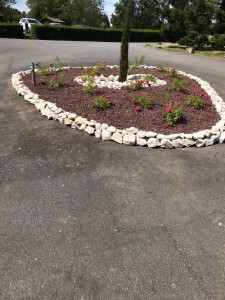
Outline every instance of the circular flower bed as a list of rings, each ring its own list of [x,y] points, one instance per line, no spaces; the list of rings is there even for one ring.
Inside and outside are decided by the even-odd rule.
[[[33,104],[42,114],[50,119],[58,120],[68,126],[79,129],[104,140],[112,140],[120,144],[146,146],[153,148],[159,147],[164,148],[174,148],[195,146],[199,147],[212,145],[218,142],[223,143],[225,139],[225,104],[212,87],[206,82],[195,76],[164,66],[155,67],[143,66],[137,68],[128,77],[127,81],[123,83],[118,82],[118,66],[110,66],[78,68],[62,67],[55,69],[51,66],[46,69],[42,68],[36,69],[37,85],[33,88],[31,71],[22,71],[12,75],[12,83],[18,94],[23,95],[26,100]]]

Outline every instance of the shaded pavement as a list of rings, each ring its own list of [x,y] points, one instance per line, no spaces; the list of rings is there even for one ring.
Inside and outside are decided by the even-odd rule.
[[[118,63],[119,43],[66,42],[0,39],[0,121],[0,277],[0,300],[35,300],[73,300],[107,300],[216,299],[225,299],[225,145],[216,145],[212,147],[168,150],[124,146],[96,139],[82,132],[68,128],[57,122],[47,120],[31,105],[18,96],[11,86],[10,79],[12,73],[27,69],[30,62],[34,60],[49,62],[57,55],[69,65],[93,64],[98,60],[105,60],[110,63]],[[168,63],[202,78],[210,83],[225,100],[225,60],[220,60],[165,52],[155,49],[145,49],[142,44],[131,44],[131,58],[145,54],[147,64]]]

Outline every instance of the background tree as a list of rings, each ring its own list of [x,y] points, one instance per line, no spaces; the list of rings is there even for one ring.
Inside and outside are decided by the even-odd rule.
[[[162,23],[162,5],[163,1],[161,0],[151,0],[153,1],[145,0],[135,0],[131,14],[131,20],[130,20],[132,29],[133,28],[160,28]],[[125,11],[126,5],[126,0],[121,0],[115,4],[115,12],[111,17],[111,22],[114,27],[118,28],[122,28],[124,20]]]
[[[3,22],[7,22],[8,18],[7,15],[12,5],[16,4],[16,1],[14,0],[0,0],[0,21]]]

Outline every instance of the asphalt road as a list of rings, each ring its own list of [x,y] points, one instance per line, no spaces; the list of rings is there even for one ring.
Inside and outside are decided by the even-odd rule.
[[[70,65],[94,64],[98,60],[105,60],[110,63],[118,63],[120,45],[116,43],[68,42],[0,39],[0,217],[0,300],[128,300],[187,300],[225,299],[225,145],[216,145],[211,147],[169,150],[122,146],[115,143],[99,140],[81,132],[68,128],[57,122],[47,120],[32,106],[16,94],[11,85],[10,78],[12,73],[27,69],[30,62],[38,60],[45,62],[51,61],[57,54],[65,62]],[[209,82],[225,100],[225,60],[212,59],[143,48],[143,44],[132,44],[130,48],[131,60],[136,56],[146,55],[145,62],[152,65],[166,63],[201,77]]]

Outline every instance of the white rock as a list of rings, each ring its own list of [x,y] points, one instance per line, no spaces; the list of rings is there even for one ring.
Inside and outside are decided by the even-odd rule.
[[[167,136],[163,134],[158,134],[157,137],[159,140],[166,139],[167,139]]]
[[[154,148],[159,146],[160,144],[159,140],[156,138],[149,138],[147,142],[147,146],[151,148]]]
[[[102,130],[104,130],[108,128],[109,127],[108,124],[104,123],[101,125]]]
[[[95,126],[96,130],[100,130],[101,128],[101,123],[96,123]]]
[[[75,121],[77,123],[75,124],[81,125],[86,124],[87,120],[88,119],[78,116],[80,117],[77,117]]]
[[[193,133],[193,138],[197,140],[202,139],[204,138],[204,134],[201,132],[197,132]]]
[[[95,131],[95,137],[97,138],[101,138],[101,131],[102,130],[98,129]]]
[[[197,141],[196,139],[195,145],[199,148],[205,146],[206,142],[206,140],[198,139]]]
[[[82,125],[78,126],[79,130],[84,131],[86,127],[86,124],[80,124]]]
[[[127,133],[129,134],[123,136],[123,144],[130,145],[134,145],[136,140],[135,135],[131,133]]]
[[[193,135],[194,134],[184,134],[184,138],[187,139],[192,139]]]
[[[172,140],[172,146],[176,148],[180,148],[184,147],[183,142],[183,140],[179,138],[177,139]]]
[[[85,132],[86,132],[91,135],[93,135],[95,131],[95,130],[96,129],[91,126],[87,126],[85,130]]]
[[[111,140],[112,140],[118,143],[122,144],[123,141],[122,134],[118,132],[115,132],[115,134],[114,132],[111,138]]]
[[[194,141],[191,139],[185,138],[187,139],[183,139],[182,142],[185,147],[190,147],[195,145],[195,141]]]
[[[164,148],[169,149],[173,148],[173,146],[172,142],[168,139],[163,138],[161,141],[161,148]]]
[[[180,138],[180,134],[170,134],[169,136],[168,134],[168,139],[173,140],[179,139]]]
[[[71,125],[71,128],[74,129],[78,126],[77,125],[74,121]]]
[[[134,127],[129,127],[131,128],[127,128],[126,131],[133,134],[137,134],[137,133],[139,130],[138,129]]]
[[[74,113],[70,113],[69,115],[68,113],[68,118],[71,120],[75,120],[77,117],[78,116]]]
[[[102,133],[102,139],[105,140],[111,140],[112,133],[106,130],[103,130]]]
[[[106,130],[112,133],[114,133],[118,130],[113,126],[111,126],[106,129]]]
[[[225,141],[225,132],[222,132],[219,138],[219,143],[224,143]]]
[[[63,121],[65,125],[69,126],[72,125],[73,121],[71,119],[67,118],[66,117]]]
[[[86,123],[87,126],[95,127],[96,122],[88,121]]]
[[[136,144],[140,146],[146,146],[147,145],[147,141],[145,139],[141,138],[138,138],[137,136]]]
[[[143,139],[143,137],[144,139],[146,135],[146,131],[138,131],[137,134],[137,138]]]
[[[146,132],[146,137],[151,138],[155,138],[157,135],[157,133],[151,131],[147,131],[149,132]]]

